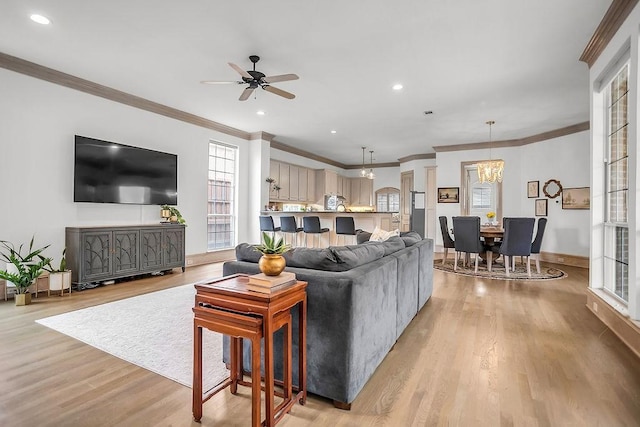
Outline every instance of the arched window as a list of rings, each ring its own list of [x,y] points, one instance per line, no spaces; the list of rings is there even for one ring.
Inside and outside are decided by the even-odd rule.
[[[379,189],[375,192],[376,202],[376,212],[399,212],[400,206],[400,190],[396,188],[392,187],[386,187]]]

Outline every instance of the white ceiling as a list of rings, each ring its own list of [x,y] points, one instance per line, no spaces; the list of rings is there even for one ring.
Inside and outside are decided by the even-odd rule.
[[[487,120],[495,120],[493,140],[521,138],[589,120],[588,67],[577,60],[612,1],[608,0],[455,0],[346,0],[305,1],[299,0],[245,1],[199,0],[121,0],[99,1],[73,0],[0,0],[0,51],[250,132],[265,131],[276,135],[277,141],[348,164],[361,163],[361,145],[374,150],[374,162],[392,162],[403,156],[433,152],[432,146],[488,141]],[[251,53],[261,56],[257,69],[268,75],[296,73],[301,79],[273,85],[297,95],[292,101],[261,90],[246,102],[237,101],[243,88],[235,85],[201,85],[200,80],[236,80],[239,75],[226,64],[231,61],[249,70]],[[31,13],[40,13],[52,19],[52,24],[45,27],[28,20]],[[399,93],[390,88],[397,81],[405,86]],[[425,117],[424,110],[434,110],[434,114]],[[266,116],[255,115],[257,110],[265,110]]]

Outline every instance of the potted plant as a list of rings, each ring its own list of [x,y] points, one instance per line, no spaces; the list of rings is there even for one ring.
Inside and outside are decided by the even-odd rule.
[[[50,262],[43,268],[49,272],[49,296],[51,290],[61,290],[61,296],[64,295],[64,290],[68,289],[71,294],[71,270],[67,270],[66,265],[66,259],[65,255],[66,251],[66,247],[62,252],[62,256],[58,268],[54,268]]]
[[[50,245],[37,249],[33,249],[34,241],[34,236],[30,243],[26,254],[23,254],[24,243],[16,249],[12,243],[5,241],[0,241],[0,258],[7,263],[7,270],[0,270],[0,278],[12,283],[16,288],[15,305],[28,305],[31,301],[31,295],[29,288],[43,271],[44,267],[50,263],[51,259],[40,255]]]
[[[186,227],[186,222],[177,207],[166,205],[162,205],[161,210],[161,216],[164,218],[169,218],[169,222],[174,223],[184,224]],[[167,214],[168,211],[168,216]]]
[[[263,254],[258,263],[261,272],[268,276],[277,276],[283,271],[286,265],[285,259],[282,255],[291,249],[291,246],[285,243],[283,238],[276,239],[275,235],[271,236],[267,233],[263,231],[262,236],[262,243],[259,245],[254,245],[255,249]]]

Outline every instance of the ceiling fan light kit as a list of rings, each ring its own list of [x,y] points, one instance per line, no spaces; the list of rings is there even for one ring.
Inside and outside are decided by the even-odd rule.
[[[253,64],[253,69],[245,71],[239,66],[229,61],[228,65],[241,75],[242,81],[203,81],[200,83],[209,84],[248,84],[239,97],[239,101],[246,101],[256,89],[261,88],[266,91],[288,99],[294,99],[295,95],[291,93],[270,85],[271,83],[295,80],[300,78],[295,74],[286,74],[271,76],[267,76],[263,73],[256,70],[256,64],[261,58],[256,55],[252,55],[248,57]]]

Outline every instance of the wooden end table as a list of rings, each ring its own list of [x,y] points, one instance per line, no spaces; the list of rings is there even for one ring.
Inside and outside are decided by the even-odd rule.
[[[202,404],[214,394],[227,386],[231,386],[231,391],[235,392],[237,384],[248,385],[242,379],[242,339],[237,336],[250,336],[253,330],[264,338],[264,359],[265,421],[261,425],[274,426],[287,413],[297,400],[303,406],[306,402],[306,384],[307,366],[306,362],[307,282],[299,281],[268,294],[251,291],[247,288],[248,275],[239,274],[218,279],[197,283],[194,310],[194,350],[193,415],[197,422],[202,418]],[[202,383],[202,327],[223,333],[234,333],[227,327],[230,322],[237,328],[250,334],[243,335],[239,332],[231,339],[230,354],[232,368],[230,377],[222,383],[206,396],[203,396]],[[297,304],[299,312],[299,361],[298,372],[299,384],[296,395],[286,391],[291,382],[291,355],[292,347],[285,342],[286,360],[284,378],[285,386],[284,401],[274,409],[273,333],[288,322],[288,332],[291,328],[291,317],[287,314]],[[254,347],[252,362],[252,425],[259,425],[260,403],[259,393],[260,349],[258,336],[258,345]],[[255,343],[257,337],[252,336]]]

